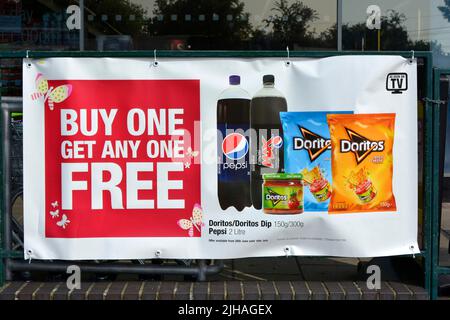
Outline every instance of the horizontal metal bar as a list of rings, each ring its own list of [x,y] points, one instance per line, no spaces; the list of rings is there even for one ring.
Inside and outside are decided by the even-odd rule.
[[[450,69],[436,69],[439,76],[445,75],[449,76],[447,75],[450,75]]]
[[[436,271],[438,275],[450,275],[450,267],[446,267],[440,266],[436,268]]]
[[[0,257],[3,258],[23,258],[24,256],[24,255],[23,251],[1,250],[0,251]]]
[[[74,261],[65,262],[57,261],[48,262],[42,261],[31,261],[31,263],[25,260],[11,260],[9,266],[10,270],[15,271],[39,271],[62,272],[66,272],[68,266],[73,265],[79,266],[82,272],[109,273],[121,273],[144,274],[171,274],[198,275],[200,272],[200,266],[182,266],[156,265],[148,264],[148,265],[117,263],[101,263],[97,264],[89,263],[81,263]],[[204,272],[206,275],[217,274],[223,269],[223,262],[220,259],[216,265],[209,265],[204,267]]]
[[[392,256],[384,256],[387,257],[421,257],[426,255],[427,251],[426,249],[422,250],[418,253],[412,254],[404,254]],[[318,257],[326,259],[340,258],[340,256],[299,256],[297,257],[306,258],[318,258]]]
[[[0,58],[31,58],[69,57],[143,57],[154,58],[155,52],[153,51],[27,51],[6,51],[0,52]],[[237,57],[242,58],[273,57],[287,57],[287,51],[200,51],[162,50],[155,53],[157,57],[182,58],[192,57],[217,58]],[[320,51],[290,51],[290,57],[323,57],[347,55],[400,55],[406,57],[413,57],[410,51]],[[432,52],[426,51],[414,52],[414,57],[430,57]]]
[[[1,97],[0,105],[1,109],[5,110],[9,112],[22,112],[23,107],[22,103],[23,101],[22,97]]]

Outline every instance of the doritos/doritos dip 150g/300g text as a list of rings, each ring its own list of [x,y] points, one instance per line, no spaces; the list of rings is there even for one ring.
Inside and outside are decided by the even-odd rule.
[[[395,124],[395,114],[360,114],[344,115],[327,115],[330,132],[332,149],[332,165],[333,187],[329,209],[329,213],[341,213],[383,211],[396,211],[396,204],[392,187],[393,165],[393,151]]]

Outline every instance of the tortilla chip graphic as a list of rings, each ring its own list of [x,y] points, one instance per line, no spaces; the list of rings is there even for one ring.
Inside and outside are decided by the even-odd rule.
[[[306,184],[309,190],[315,199],[318,203],[327,201],[331,195],[331,187],[329,181],[323,176],[322,171],[319,166],[315,166],[313,169],[309,170],[306,168],[301,171],[303,178],[304,183]]]
[[[311,184],[316,180],[322,179],[322,174],[320,168],[317,166],[316,165],[313,169],[309,170],[306,168],[301,172],[303,179],[307,184]]]

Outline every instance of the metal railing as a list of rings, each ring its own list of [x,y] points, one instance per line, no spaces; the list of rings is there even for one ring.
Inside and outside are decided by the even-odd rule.
[[[436,299],[438,297],[439,285],[439,278],[443,275],[450,275],[450,266],[446,267],[440,265],[439,253],[440,249],[441,222],[442,206],[442,183],[441,185],[442,170],[441,166],[443,165],[441,156],[442,146],[445,145],[445,134],[442,140],[441,115],[441,108],[446,108],[448,101],[442,100],[441,81],[443,76],[450,76],[450,69],[446,70],[434,69],[434,98],[431,102],[434,106],[433,141],[434,143],[432,159],[433,157],[433,177],[435,177],[433,184],[433,205],[431,218],[432,222],[432,256],[431,267],[432,273],[430,295],[432,299]]]

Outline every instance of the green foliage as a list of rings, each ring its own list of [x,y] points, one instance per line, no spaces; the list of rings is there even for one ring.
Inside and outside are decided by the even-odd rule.
[[[275,14],[264,20],[266,27],[272,27],[272,35],[275,41],[282,42],[285,46],[287,45],[293,48],[295,44],[303,45],[311,41],[313,35],[309,30],[310,24],[318,18],[317,11],[305,5],[301,1],[297,1],[289,5],[287,0],[280,0],[275,2],[274,6],[271,11]]]
[[[149,28],[152,34],[157,35],[178,35],[189,37],[190,42],[194,44],[193,49],[204,48],[210,46],[214,49],[221,49],[239,47],[240,42],[248,40],[252,29],[249,20],[249,14],[244,12],[244,3],[239,0],[157,0],[155,4],[155,8],[153,12],[155,16],[150,22]]]
[[[450,0],[444,0],[444,6],[438,6],[438,8],[442,13],[445,19],[447,19],[450,23]]]
[[[86,0],[85,3],[86,10],[85,15],[87,23],[91,26],[98,32],[105,34],[115,34],[136,35],[142,32],[145,32],[146,21],[145,20],[146,10],[141,5],[135,4],[128,0]],[[87,16],[94,13],[97,14],[93,22],[87,21]],[[101,21],[101,15],[104,14],[108,16],[108,20],[105,22]],[[120,21],[116,21],[115,16],[120,14],[122,19]],[[134,17],[134,19],[130,19],[130,15]]]

